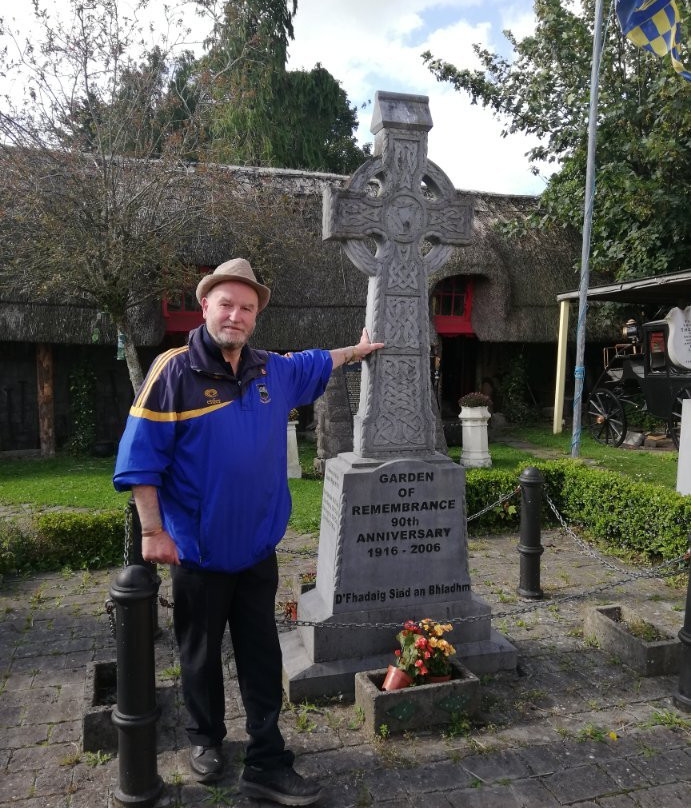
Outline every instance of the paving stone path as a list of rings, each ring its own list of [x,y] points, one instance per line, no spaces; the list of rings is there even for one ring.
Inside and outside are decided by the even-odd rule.
[[[691,717],[674,710],[671,697],[676,689],[676,677],[643,678],[582,636],[583,608],[598,602],[622,602],[676,634],[682,623],[685,591],[658,580],[635,581],[596,596],[557,605],[552,598],[589,590],[620,577],[580,551],[567,535],[545,533],[542,582],[548,599],[531,612],[495,618],[495,624],[520,650],[519,670],[483,678],[482,714],[474,727],[458,726],[386,739],[367,737],[355,706],[334,701],[286,708],[281,722],[302,773],[319,778],[325,785],[321,808],[413,808],[499,808],[576,806],[580,808],[687,808],[691,803]],[[114,659],[115,651],[103,605],[116,570],[93,572],[70,572],[4,579],[0,591],[0,808],[107,808],[117,773],[117,760],[80,752],[82,702],[87,662]],[[159,771],[166,784],[165,802],[172,807],[270,806],[238,796],[235,787],[241,766],[244,718],[235,685],[231,648],[227,647],[227,776],[213,789],[194,783],[187,768],[187,746],[169,611],[160,609],[162,635],[156,644],[158,691],[162,714],[159,726]],[[492,604],[495,616],[524,605],[515,596],[518,571],[517,536],[509,535],[470,539],[470,564],[474,589]],[[293,574],[314,565],[314,560],[282,554],[280,560],[282,579],[280,599],[288,601]],[[283,543],[294,550],[315,546],[314,538],[289,534]],[[169,595],[168,578],[164,571],[162,593]]]

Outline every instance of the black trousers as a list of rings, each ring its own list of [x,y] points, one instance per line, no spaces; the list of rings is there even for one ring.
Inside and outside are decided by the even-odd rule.
[[[174,626],[180,654],[183,697],[192,721],[186,729],[191,745],[218,746],[226,734],[224,689],[221,648],[225,627],[229,626],[236,664],[238,683],[247,718],[245,727],[250,738],[244,763],[265,768],[273,768],[293,764],[293,754],[287,750],[278,726],[278,720],[282,702],[282,659],[274,613],[278,577],[277,556],[273,555],[249,569],[234,573],[210,572],[178,566],[171,567],[174,603]]]

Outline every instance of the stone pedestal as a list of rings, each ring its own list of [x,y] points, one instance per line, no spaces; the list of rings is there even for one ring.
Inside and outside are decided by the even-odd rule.
[[[287,425],[287,474],[288,478],[302,478],[302,473],[301,466],[299,460],[296,430],[297,421],[289,421]]]
[[[462,426],[462,446],[461,465],[467,468],[482,468],[491,467],[492,463],[488,447],[488,422],[491,416],[487,407],[462,407],[459,416]]]
[[[407,619],[433,618],[442,621],[460,617],[471,619],[455,626],[449,637],[463,663],[475,674],[515,668],[517,655],[513,646],[491,628],[490,606],[472,593],[467,563],[464,471],[445,456],[436,454],[425,460],[375,461],[348,452],[326,463],[316,587],[299,598],[297,619],[324,624],[319,626],[303,626],[281,637],[284,660],[284,687],[291,701],[340,693],[353,696],[355,672],[385,667],[392,659],[396,633]]]

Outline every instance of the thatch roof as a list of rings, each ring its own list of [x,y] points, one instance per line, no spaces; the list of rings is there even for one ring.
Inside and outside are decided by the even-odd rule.
[[[561,230],[545,232],[533,231],[523,236],[508,238],[501,233],[501,225],[517,219],[524,219],[537,208],[537,197],[473,192],[474,204],[473,239],[469,246],[456,249],[450,262],[431,279],[433,285],[444,278],[457,275],[474,278],[472,318],[473,329],[480,340],[490,342],[551,342],[557,339],[557,317],[556,294],[577,282],[574,263],[580,248],[579,238],[573,231]]]
[[[338,245],[321,241],[322,190],[329,184],[344,185],[346,177],[288,170],[217,166],[213,168],[234,208],[230,207],[205,229],[190,235],[182,251],[184,261],[201,266],[214,266],[234,255],[243,254],[243,231],[228,221],[227,235],[222,221],[251,190],[266,189],[283,194],[287,209],[273,212],[253,224],[259,230],[247,244],[258,242],[257,257],[251,257],[255,270],[273,289],[271,305],[260,317],[254,344],[276,350],[349,344],[358,338],[364,320],[367,278],[353,266]],[[525,216],[536,207],[536,197],[500,195],[479,192],[470,194],[476,202],[472,244],[456,249],[449,263],[429,281],[431,290],[440,279],[458,274],[475,278],[472,326],[480,340],[492,342],[519,341],[556,341],[556,295],[578,282],[572,266],[578,253],[577,239],[571,232],[532,233],[521,238],[506,238],[497,227],[503,222]],[[0,340],[91,344],[97,310],[69,302],[64,305],[26,304],[15,297],[0,301]],[[146,305],[135,317],[135,341],[140,345],[157,345],[166,329],[159,304]],[[190,182],[209,182],[210,169],[189,172]],[[101,327],[100,341],[113,343],[116,337],[112,326]],[[295,231],[282,237],[282,229],[291,230],[290,223],[295,222]],[[291,215],[291,199],[300,203]],[[262,239],[261,227],[266,227],[266,239]]]

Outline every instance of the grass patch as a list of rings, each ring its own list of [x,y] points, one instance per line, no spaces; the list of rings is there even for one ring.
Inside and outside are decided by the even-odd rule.
[[[66,455],[61,455],[54,458],[9,458],[0,460],[0,503],[12,505],[29,504],[41,507],[62,506],[103,510],[121,508],[126,504],[129,493],[116,493],[112,483],[114,464],[113,458],[76,458]]]
[[[675,490],[676,485],[678,452],[631,450],[619,447],[615,448],[602,445],[593,440],[587,432],[583,430],[580,449],[580,457],[596,462],[599,467],[626,475],[637,481],[657,484]],[[524,441],[544,449],[550,449],[566,457],[571,457],[571,434],[568,430],[556,435],[552,434],[551,428],[544,426],[532,426],[513,429],[504,433],[501,437]]]

